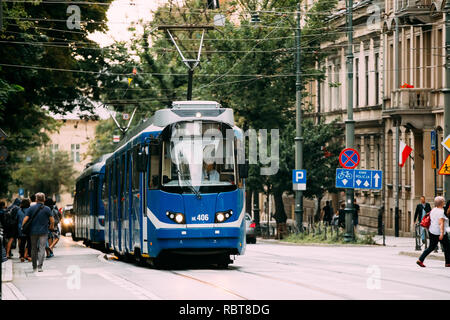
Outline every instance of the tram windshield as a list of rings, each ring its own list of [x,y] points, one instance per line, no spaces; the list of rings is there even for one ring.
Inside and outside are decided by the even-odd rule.
[[[232,190],[236,188],[235,177],[235,166],[234,137],[233,130],[225,124],[199,121],[175,123],[171,127],[170,138],[164,141],[163,153],[162,178],[162,187],[167,190],[176,188],[185,193],[188,192],[218,192],[228,190]]]

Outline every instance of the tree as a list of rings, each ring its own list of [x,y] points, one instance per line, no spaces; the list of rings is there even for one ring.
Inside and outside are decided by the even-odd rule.
[[[74,179],[76,172],[73,166],[73,162],[67,152],[61,151],[51,152],[49,148],[35,149],[31,150],[22,158],[22,162],[18,164],[17,168],[12,174],[13,181],[10,185],[10,191],[15,193],[20,186],[30,193],[43,192],[49,196],[60,194],[64,190],[71,192],[73,191]]]
[[[42,132],[54,130],[55,124],[48,112],[63,113],[71,111],[76,107],[82,110],[90,110],[94,107],[91,101],[99,98],[99,80],[106,65],[103,59],[103,52],[96,43],[88,39],[88,33],[106,29],[106,11],[111,0],[102,0],[103,5],[98,5],[98,0],[89,0],[78,4],[81,8],[81,25],[79,30],[70,30],[66,27],[68,2],[41,1],[3,2],[3,11],[4,25],[0,32],[0,55],[1,59],[0,74],[0,127],[9,135],[4,144],[8,150],[7,165],[0,166],[0,196],[5,193],[16,163],[20,162],[20,156],[26,150],[44,144],[49,138]]]

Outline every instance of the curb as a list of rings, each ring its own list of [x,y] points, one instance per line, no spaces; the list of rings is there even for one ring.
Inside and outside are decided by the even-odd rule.
[[[383,245],[381,244],[375,244],[371,245],[365,244],[338,244],[316,243],[300,243],[286,242],[278,240],[271,240],[259,238],[257,238],[260,243],[265,243],[283,245],[300,246],[304,246],[325,247],[383,247]]]
[[[8,261],[2,263],[2,283],[5,282],[11,282],[13,279],[13,263],[11,259],[6,260]]]
[[[423,252],[409,252],[401,251],[400,250],[399,255],[403,255],[413,257],[419,258],[422,253]],[[442,256],[434,254],[429,254],[427,257],[427,259],[437,260],[444,261],[446,261],[445,260],[444,256]]]

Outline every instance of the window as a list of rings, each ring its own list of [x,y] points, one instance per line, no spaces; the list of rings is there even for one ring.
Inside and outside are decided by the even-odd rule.
[[[139,148],[140,147],[136,147],[133,149],[132,156],[132,190],[135,191],[139,191],[140,175],[140,174],[137,169],[137,156]]]
[[[359,60],[357,57],[355,60],[355,79],[356,93],[355,98],[356,106],[359,106]]]
[[[72,161],[76,163],[80,162],[80,144],[71,144],[71,155]]]
[[[156,189],[159,187],[160,175],[159,176],[160,168],[160,149],[159,145],[151,145],[150,148],[150,159],[149,182],[149,188],[152,189]]]
[[[50,147],[52,153],[57,152],[59,149],[59,145],[57,144],[51,144]]]
[[[365,106],[369,106],[369,57],[367,56],[365,56]]]
[[[210,9],[218,9],[219,7],[219,0],[207,0],[207,8]]]
[[[376,53],[375,56],[375,105],[378,105],[379,103],[379,94],[380,90],[379,79],[379,53]]]

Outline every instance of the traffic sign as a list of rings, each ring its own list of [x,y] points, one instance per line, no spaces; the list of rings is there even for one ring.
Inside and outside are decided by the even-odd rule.
[[[382,170],[366,170],[342,169],[338,168],[336,171],[336,188],[366,189],[373,189],[380,190],[382,186]]]
[[[434,131],[429,132],[431,133],[431,150],[436,150],[436,140],[437,142],[436,135],[436,131],[432,130]]]
[[[439,170],[438,174],[443,175],[450,175],[450,155],[448,155],[445,161]]]
[[[360,160],[360,156],[358,152],[354,149],[350,148],[345,148],[347,149],[342,150],[339,156],[339,160],[340,164],[343,168],[350,169],[354,169],[359,164]]]
[[[442,142],[441,144],[446,148],[449,153],[450,151],[450,135],[448,135]]]
[[[337,168],[336,171],[336,188],[354,188],[354,170],[352,169],[345,169]]]
[[[432,169],[436,169],[437,167],[436,152],[436,150],[431,150],[431,167]]]
[[[306,170],[302,169],[303,170],[293,170],[292,174],[293,190],[306,190]]]

